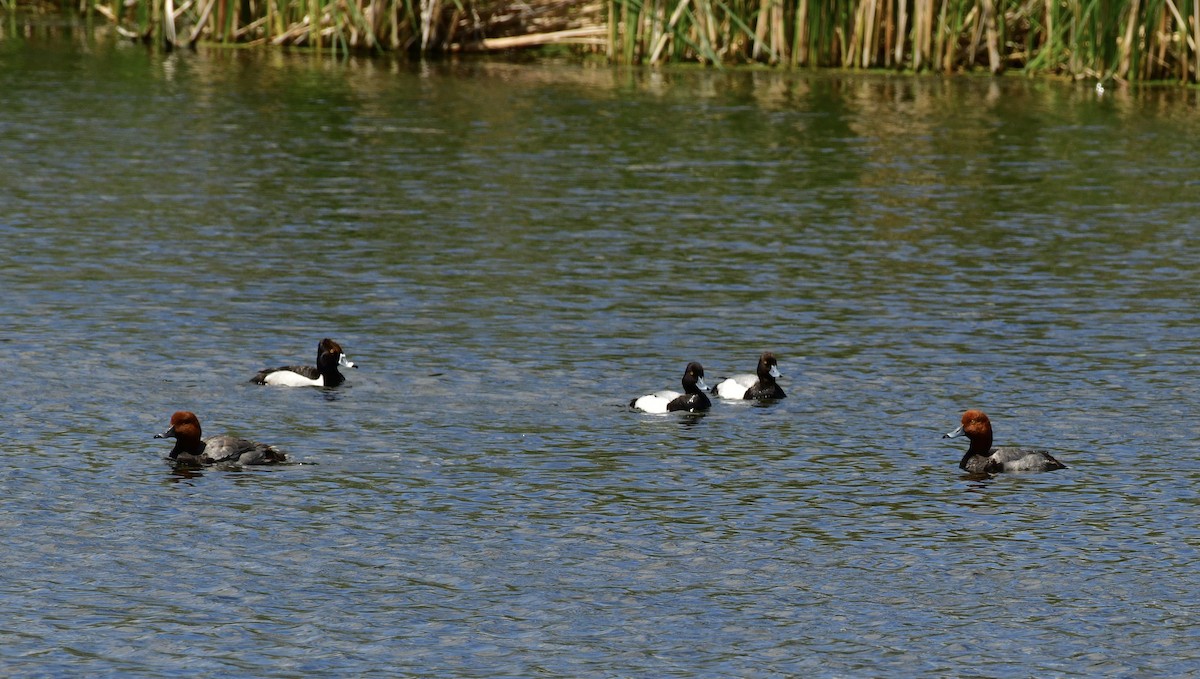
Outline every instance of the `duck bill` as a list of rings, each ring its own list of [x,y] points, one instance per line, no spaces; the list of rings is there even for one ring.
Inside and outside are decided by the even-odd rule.
[[[357,368],[356,364],[349,360],[345,354],[341,354],[339,358],[338,365],[349,368]]]
[[[175,438],[175,432],[174,425],[164,432],[160,434],[155,434],[153,438],[157,439],[164,438]]]
[[[704,382],[703,378],[697,378],[697,387],[702,391],[709,391],[709,387]]]
[[[942,438],[955,438],[964,434],[964,427],[965,426],[961,425],[953,431],[944,434]]]
[[[781,372],[778,370],[777,366],[771,366],[769,373],[773,378],[779,378],[783,376]]]

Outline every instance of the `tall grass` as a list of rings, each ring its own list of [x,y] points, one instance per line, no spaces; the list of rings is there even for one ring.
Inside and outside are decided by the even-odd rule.
[[[98,13],[116,25],[117,30],[128,38],[172,47],[191,46],[202,40],[213,43],[265,44],[311,48],[336,54],[365,51],[393,51],[425,53],[511,49],[558,43],[575,44],[587,50],[601,49],[606,45],[605,0],[536,0],[532,3],[516,0],[316,0],[81,0],[84,11]]]
[[[944,72],[984,70],[996,73],[1012,69],[1119,80],[1173,79],[1195,82],[1200,68],[1200,0],[891,0],[611,0],[610,55],[625,62],[658,63],[677,60],[726,63],[755,62],[862,69],[878,68]]]
[[[601,53],[618,63],[651,64],[686,61],[714,64],[753,63],[941,72],[1021,70],[1028,73],[1049,72],[1108,81],[1167,79],[1196,83],[1200,65],[1200,0],[79,0],[82,9],[104,15],[129,37],[174,46],[209,42],[292,45],[334,52],[381,50],[426,53],[510,49],[564,43],[579,51]],[[0,0],[0,7],[23,0]]]

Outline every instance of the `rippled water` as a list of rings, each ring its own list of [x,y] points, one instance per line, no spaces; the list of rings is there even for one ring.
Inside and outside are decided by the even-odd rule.
[[[1068,82],[805,73],[612,70],[572,65],[407,65],[214,50],[161,57],[127,45],[37,34],[0,43],[0,303],[7,395],[0,403],[0,556],[0,667],[7,676],[925,676],[1182,675],[1200,672],[1196,513],[1200,250],[1200,119],[1194,90],[1094,91]],[[779,353],[789,399],[764,407],[724,402],[702,416],[654,416],[629,411],[630,397],[677,385],[688,360],[703,361],[709,378],[750,370],[764,348]],[[198,412],[207,433],[238,432],[281,446],[300,464],[267,470],[181,472],[166,464],[169,443],[151,438],[178,408]],[[939,439],[969,406],[989,412],[1000,442],[1045,446],[1071,467],[1058,473],[967,478],[955,466],[966,444]],[[360,367],[339,390],[262,388],[246,382],[261,367],[309,361],[324,336],[336,338]]]

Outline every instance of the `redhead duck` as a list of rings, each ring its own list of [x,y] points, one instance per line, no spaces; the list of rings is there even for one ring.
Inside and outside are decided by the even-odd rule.
[[[756,400],[779,399],[785,398],[786,394],[776,381],[782,375],[778,369],[778,363],[774,354],[768,351],[763,353],[759,359],[756,375],[744,374],[734,375],[718,383],[711,392],[722,398],[740,400]]]
[[[230,463],[244,465],[272,464],[286,461],[285,454],[272,446],[233,436],[221,435],[202,440],[200,422],[194,413],[187,411],[178,411],[172,415],[169,429],[162,434],[158,434],[153,438],[176,438],[176,444],[169,455],[170,459],[183,463],[200,464]]]
[[[257,373],[250,381],[256,384],[296,387],[301,386],[336,387],[344,382],[346,378],[339,372],[338,367],[357,368],[344,354],[340,345],[331,339],[327,338],[318,343],[316,366],[284,366],[272,369],[265,369]]]
[[[691,362],[686,367],[682,380],[684,393],[666,390],[639,397],[630,402],[630,407],[652,413],[662,413],[678,411],[695,412],[711,408],[711,402],[704,392],[707,388],[703,381],[704,370],[699,362]]]
[[[992,447],[993,435],[989,418],[982,411],[973,409],[964,412],[959,428],[945,434],[942,438],[954,438],[965,434],[970,440],[969,449],[960,461],[960,468],[971,473],[989,473],[1023,471],[1050,471],[1067,467],[1044,450],[1010,447]]]

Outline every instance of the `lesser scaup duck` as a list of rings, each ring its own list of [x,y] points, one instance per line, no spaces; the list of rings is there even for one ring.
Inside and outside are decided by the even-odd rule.
[[[703,381],[704,370],[699,362],[691,362],[686,367],[682,380],[684,393],[666,390],[634,399],[630,403],[630,407],[652,413],[662,413],[678,411],[697,412],[711,407],[711,402],[704,392],[707,388]]]
[[[778,361],[774,354],[768,351],[761,354],[757,367],[756,375],[742,374],[732,376],[718,383],[711,392],[722,398],[738,400],[756,400],[779,399],[785,398],[786,394],[776,382],[776,378],[783,376],[778,369]]]
[[[286,455],[273,446],[234,436],[221,435],[202,440],[200,422],[194,413],[187,411],[178,411],[172,415],[170,428],[162,434],[158,434],[153,438],[176,438],[176,443],[169,456],[172,460],[183,463],[207,465],[221,463],[229,463],[243,465],[259,465],[286,462]]]
[[[256,384],[293,387],[302,386],[335,387],[343,383],[346,378],[339,372],[338,367],[357,368],[344,354],[340,345],[327,337],[318,344],[316,366],[285,366],[260,371],[250,381]]]
[[[960,468],[971,473],[989,473],[1024,471],[1048,471],[1067,468],[1045,450],[1011,447],[992,447],[993,433],[989,418],[982,411],[973,409],[964,412],[959,428],[945,434],[942,438],[954,438],[965,434],[970,440],[969,449],[960,461]]]

